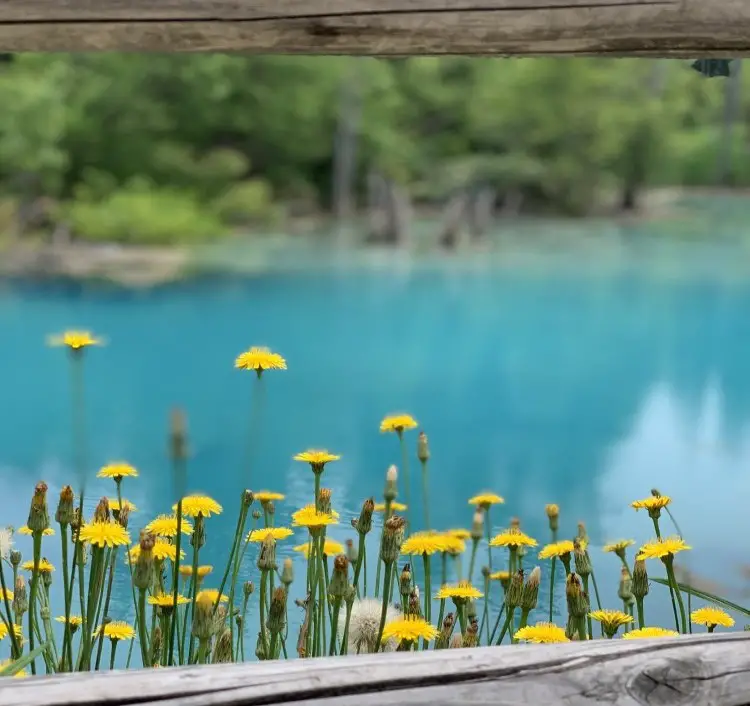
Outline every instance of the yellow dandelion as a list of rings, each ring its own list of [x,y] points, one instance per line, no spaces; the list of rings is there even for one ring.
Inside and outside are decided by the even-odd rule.
[[[486,508],[496,504],[502,504],[505,502],[503,498],[495,493],[484,492],[474,496],[468,500],[468,505],[481,506]]]
[[[450,585],[448,584],[443,585],[434,597],[439,600],[451,598],[466,599],[477,599],[483,597],[483,593],[473,586],[467,581],[461,581],[457,584]]]
[[[163,514],[158,516],[146,525],[146,531],[157,536],[171,538],[177,536],[177,519],[176,515],[169,515]],[[184,516],[181,520],[180,532],[185,535],[191,535],[193,531],[193,526]]]
[[[113,641],[128,640],[135,638],[135,630],[129,623],[122,621],[113,621],[104,626],[104,636],[109,638]],[[95,637],[101,632],[101,627],[98,627],[95,632]]]
[[[443,535],[435,532],[419,532],[412,535],[405,540],[401,547],[401,554],[406,555],[431,555],[438,552],[445,551],[446,539]]]
[[[324,542],[323,553],[324,555],[329,557],[344,553],[345,549],[342,544],[326,537]],[[292,550],[302,553],[306,559],[309,558],[309,554],[310,548],[309,543],[306,543],[295,546]]]
[[[22,669],[13,674],[13,678],[24,678],[28,677],[28,672],[24,669]],[[0,670],[8,667],[16,660],[8,659],[0,661]]]
[[[564,629],[552,623],[546,622],[540,622],[532,626],[526,626],[518,630],[514,636],[518,640],[534,644],[549,644],[569,642]]]
[[[391,501],[391,511],[396,512],[403,512],[407,510],[407,505],[405,504],[394,501]],[[376,503],[374,507],[374,512],[385,512],[386,507],[385,503]]]
[[[643,627],[645,628],[635,629],[623,634],[623,639],[642,639],[668,637],[675,637],[680,635],[677,631],[666,629],[659,627]]]
[[[537,546],[537,541],[514,527],[494,536],[490,542],[490,546],[500,546],[516,548],[522,546],[534,547]]]
[[[603,551],[609,553],[615,553],[624,551],[628,547],[634,544],[634,540],[630,539],[623,539],[615,542],[609,543],[604,545]]]
[[[672,537],[660,538],[655,539],[642,545],[637,556],[637,560],[657,558],[661,559],[685,550],[689,550],[692,548],[685,543],[681,537],[673,536]]]
[[[285,499],[285,495],[281,493],[264,490],[263,491],[259,491],[254,494],[255,499],[261,503],[265,503],[275,501],[282,501]]]
[[[4,589],[0,588],[0,601],[3,601],[6,597],[11,602],[14,598],[14,593],[12,590],[8,589]]]
[[[382,640],[384,642],[394,639],[401,641],[414,642],[421,638],[427,641],[433,640],[439,634],[438,630],[424,619],[408,616],[403,616],[386,624],[383,631]]]
[[[560,557],[563,555],[571,553],[574,551],[574,545],[572,541],[566,540],[552,543],[544,546],[537,556],[540,560],[553,558],[554,557]]]
[[[55,571],[55,567],[45,558],[41,558],[39,562],[38,569],[40,573],[50,573]],[[22,567],[24,570],[33,571],[34,567],[34,560],[23,562]]]
[[[82,626],[82,616],[70,615],[69,617],[68,624],[76,628]],[[66,623],[66,616],[62,615],[55,618],[57,622],[64,624]]]
[[[209,565],[202,565],[198,566],[196,572],[199,579],[202,579],[213,571],[213,566]],[[180,575],[186,578],[189,578],[193,576],[193,570],[192,566],[188,565],[181,565],[179,568]]]
[[[262,543],[268,538],[275,540],[281,540],[287,538],[294,533],[291,529],[284,527],[272,527],[268,528],[262,528],[253,530],[249,532],[246,538],[246,542]]]
[[[641,509],[652,510],[662,509],[671,503],[671,497],[664,495],[658,496],[650,496],[641,500],[637,500],[631,503],[631,507],[637,510]]]
[[[90,346],[98,346],[103,345],[103,340],[95,337],[88,331],[83,331],[69,330],[61,334],[48,337],[48,345],[58,347],[65,346],[72,350],[77,351]]]
[[[172,593],[167,594],[159,593],[158,594],[152,595],[147,598],[147,602],[152,605],[155,605],[159,607],[174,607],[175,605],[174,597]],[[178,594],[176,604],[180,605],[188,603],[190,599]]]
[[[81,541],[86,542],[99,547],[112,547],[130,544],[130,538],[129,534],[119,523],[104,521],[96,521],[85,525],[81,528],[79,533]]]
[[[468,530],[459,528],[457,529],[451,529],[446,531],[445,534],[449,535],[461,540],[467,540],[471,538],[471,532]]]
[[[734,626],[735,622],[733,618],[726,612],[716,607],[704,607],[693,611],[690,615],[691,622],[700,625],[704,625],[708,627],[719,626],[730,628]]]
[[[504,581],[510,580],[510,572],[505,570],[501,570],[490,574],[489,577],[491,580],[495,580]]]
[[[466,545],[464,540],[452,534],[442,533],[443,548],[440,550],[452,555],[456,555],[464,552],[466,548]]]
[[[619,627],[633,622],[633,617],[630,615],[618,610],[597,610],[589,613],[590,618],[601,623],[604,629],[607,634],[614,634]]]
[[[3,621],[0,621],[0,640],[1,640],[8,636],[9,632],[7,624]],[[14,626],[14,630],[16,638],[23,639],[23,630],[22,626],[15,624]]]
[[[220,595],[218,590],[214,589],[202,589],[196,596],[196,601],[200,602],[205,601],[214,604],[218,601],[222,603],[229,601],[228,596],[222,594]]]
[[[334,516],[330,514],[317,511],[314,505],[308,505],[293,513],[292,518],[292,522],[293,526],[306,527],[310,529],[318,529],[329,525],[338,524]]]
[[[285,359],[280,355],[271,351],[265,347],[253,347],[238,356],[235,361],[235,368],[242,370],[255,370],[260,375],[265,370],[273,369],[286,370],[287,366]]]
[[[154,544],[152,551],[152,555],[155,560],[160,561],[169,560],[175,563],[176,559],[176,546],[161,539],[157,539]],[[141,552],[139,543],[135,543],[129,550],[125,560],[128,562],[128,557],[132,562],[136,562]],[[180,559],[185,559],[185,553],[181,548],[180,553]]]
[[[219,515],[222,511],[222,506],[208,496],[200,495],[191,495],[182,498],[182,512],[184,516],[192,517],[196,517],[200,514],[207,518],[214,514]],[[176,512],[177,510],[177,503],[171,508]]]
[[[115,463],[111,463],[102,467],[97,474],[97,478],[112,478],[117,482],[121,481],[123,477],[138,477],[138,472],[132,465],[122,462],[117,462]]]
[[[411,416],[406,414],[387,415],[381,422],[380,427],[380,432],[395,432],[400,434],[404,431],[418,427],[417,421]]]
[[[29,536],[34,535],[32,531],[28,526],[24,525],[16,530],[19,534]],[[42,531],[42,536],[51,536],[55,535],[55,530],[52,528],[47,528]]]
[[[108,502],[110,510],[117,513],[121,509],[120,502],[117,498],[108,498]],[[122,506],[127,508],[128,512],[133,512],[137,511],[136,505],[128,500],[123,498],[122,501]]]
[[[340,455],[333,454],[324,449],[320,450],[313,449],[309,449],[305,451],[297,454],[293,458],[297,461],[306,462],[314,466],[323,465],[330,462],[340,460]]]

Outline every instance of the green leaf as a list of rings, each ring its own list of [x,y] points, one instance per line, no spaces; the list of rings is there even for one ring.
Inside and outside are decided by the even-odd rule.
[[[28,666],[31,662],[43,652],[51,647],[51,642],[48,641],[22,657],[8,665],[0,670],[0,677],[11,676]]]
[[[711,593],[697,589],[686,584],[677,582],[679,589],[684,592],[708,601],[711,601],[728,609],[736,611],[748,616],[750,616],[750,609],[738,605]],[[665,586],[669,585],[667,579],[662,578],[650,577],[650,580]]]

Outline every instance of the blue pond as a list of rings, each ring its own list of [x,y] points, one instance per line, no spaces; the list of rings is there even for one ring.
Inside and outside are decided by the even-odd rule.
[[[746,512],[750,458],[749,283],[689,274],[675,278],[627,267],[599,276],[573,267],[506,267],[478,262],[401,267],[316,268],[241,278],[208,279],[145,291],[128,291],[100,285],[0,283],[0,498],[0,524],[25,525],[33,483],[47,480],[53,510],[60,487],[73,481],[68,360],[63,351],[44,346],[47,334],[82,326],[106,337],[108,346],[87,353],[85,364],[90,471],[88,511],[101,495],[114,496],[114,484],[93,478],[100,464],[125,459],[140,469],[140,478],[124,482],[123,495],[139,507],[131,519],[131,536],[156,514],[168,511],[174,500],[167,448],[167,421],[173,405],[187,410],[190,436],[189,490],[209,494],[224,506],[224,513],[207,521],[206,561],[217,568],[205,585],[217,587],[234,530],[241,488],[285,491],[287,500],[277,505],[276,524],[287,525],[292,511],[312,500],[312,473],[291,456],[309,447],[324,447],[343,455],[324,475],[342,522],[328,534],[339,541],[355,536],[350,524],[367,495],[381,496],[387,466],[400,461],[397,437],[378,433],[380,418],[393,411],[410,411],[429,435],[432,457],[430,468],[431,522],[437,528],[469,526],[472,514],[466,499],[485,488],[503,495],[507,503],[492,513],[496,531],[517,515],[524,530],[544,544],[550,538],[543,506],[551,501],[561,505],[561,536],[573,538],[578,520],[586,521],[604,606],[617,608],[618,559],[597,549],[607,540],[628,537],[642,542],[654,534],[649,517],[628,507],[655,487],[672,496],[675,516],[691,546],[688,566],[729,590],[739,588],[736,548],[726,537],[744,536],[750,527]],[[255,375],[233,370],[234,356],[251,345],[268,345],[286,357],[289,369],[264,375],[264,398],[252,469],[244,463]],[[126,566],[120,561],[112,613],[115,618],[132,616]],[[671,611],[664,589],[654,585],[650,623],[671,627]],[[417,462],[412,458],[412,522],[423,522]],[[279,558],[294,554],[297,577],[304,575],[303,559],[290,548],[305,539],[301,532],[278,545]],[[253,549],[245,555],[241,578],[258,580]],[[44,552],[56,565],[60,559],[59,537],[45,539]],[[53,616],[63,611],[58,579],[53,586]],[[18,536],[17,544],[30,559],[31,539]],[[251,624],[246,639],[252,648],[258,629]],[[414,454],[416,432],[407,437]],[[525,564],[538,564],[532,552]]]

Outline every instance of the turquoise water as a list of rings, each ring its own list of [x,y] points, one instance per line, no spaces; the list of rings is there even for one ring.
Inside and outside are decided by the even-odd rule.
[[[382,415],[399,410],[413,413],[429,436],[433,456],[430,468],[431,520],[437,528],[469,526],[472,512],[465,500],[485,488],[505,496],[506,505],[492,513],[496,531],[518,515],[525,530],[543,544],[549,539],[544,503],[561,505],[561,535],[573,537],[578,520],[585,520],[594,546],[623,536],[646,541],[654,532],[648,517],[627,507],[655,487],[673,496],[676,517],[691,546],[690,567],[733,590],[739,588],[738,555],[732,537],[745,536],[750,525],[745,513],[750,482],[750,372],[748,368],[750,282],[686,275],[676,278],[627,268],[595,277],[581,268],[514,268],[476,264],[276,271],[252,278],[203,280],[147,291],[129,291],[98,285],[0,283],[0,399],[4,408],[0,428],[0,524],[24,525],[34,483],[42,478],[49,484],[52,508],[61,485],[74,480],[70,442],[68,360],[61,350],[44,347],[47,334],[83,326],[107,337],[108,345],[86,355],[90,479],[87,492],[91,510],[100,495],[115,495],[112,483],[93,479],[99,465],[124,458],[140,470],[140,479],[124,483],[124,496],[139,507],[131,519],[131,534],[173,503],[166,437],[169,409],[178,404],[188,413],[190,438],[189,490],[210,494],[224,506],[224,514],[207,521],[209,561],[218,569],[205,585],[216,587],[233,534],[241,487],[285,491],[288,500],[278,504],[276,522],[287,525],[291,512],[312,499],[312,473],[291,456],[308,447],[325,447],[343,456],[324,473],[342,522],[329,533],[339,541],[355,535],[349,524],[367,495],[381,495],[387,466],[400,463],[397,439],[377,431]],[[243,465],[254,376],[233,370],[234,357],[246,347],[265,344],[287,357],[289,370],[266,374],[260,438],[251,472]],[[617,607],[617,558],[592,551],[605,607]],[[130,612],[125,563],[120,563],[112,615],[125,618]],[[650,622],[670,627],[671,615],[661,587],[653,586],[655,614]],[[416,463],[413,458],[412,518],[421,524],[422,511]],[[59,565],[59,539],[45,538],[45,555]],[[257,579],[253,551],[247,552],[241,577]],[[300,534],[277,548],[281,561],[304,536]],[[18,537],[18,546],[30,557],[31,539]],[[250,627],[247,643],[251,651],[257,633]]]

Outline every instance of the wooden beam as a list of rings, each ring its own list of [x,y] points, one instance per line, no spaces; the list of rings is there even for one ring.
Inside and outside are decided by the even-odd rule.
[[[623,55],[700,57],[741,55],[750,52],[750,0],[1,0],[0,5],[0,51],[205,51],[385,55],[440,54],[532,55]]]
[[[563,645],[526,645],[413,653],[398,653],[306,660],[277,661],[240,665],[223,665],[59,676],[24,680],[0,679],[0,704],[8,706],[243,706],[303,703],[307,706],[430,706],[445,704],[491,704],[499,706],[531,706],[538,704],[585,706],[608,704],[615,706],[745,706],[750,703],[750,633],[702,635],[654,640],[601,640]]]

